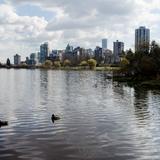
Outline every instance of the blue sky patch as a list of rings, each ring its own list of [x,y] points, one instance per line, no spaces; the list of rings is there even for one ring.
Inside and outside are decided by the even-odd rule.
[[[24,5],[17,6],[16,9],[17,14],[21,16],[34,16],[45,17],[46,20],[50,20],[54,18],[55,14],[54,12],[46,11],[41,9],[40,7],[33,5],[24,4]]]

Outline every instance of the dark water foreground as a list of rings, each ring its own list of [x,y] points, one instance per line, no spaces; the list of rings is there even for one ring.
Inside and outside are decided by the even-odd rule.
[[[160,91],[156,90],[151,91],[138,88],[136,89],[114,83],[106,78],[108,74],[99,72],[85,71],[76,72],[58,71],[25,70],[0,70],[0,120],[9,120],[9,126],[0,128],[0,160],[18,160],[22,159],[29,160],[104,160],[160,160]],[[62,119],[53,124],[51,120],[52,113],[58,114]]]

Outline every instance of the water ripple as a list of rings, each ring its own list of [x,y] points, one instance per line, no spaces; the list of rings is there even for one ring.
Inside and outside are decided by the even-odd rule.
[[[134,89],[121,84],[117,84],[107,79],[107,73],[90,71],[79,72],[71,71],[56,71],[36,70],[32,71],[28,70],[12,70],[9,72],[6,70],[0,70],[4,78],[0,77],[1,85],[0,103],[1,107],[0,118],[9,121],[9,125],[4,127],[0,128],[0,159],[5,160],[11,160],[15,159],[20,160],[25,159],[30,160],[51,160],[55,159],[59,160],[63,159],[68,160],[97,160],[102,159],[121,160],[159,160],[160,158],[160,108],[160,91],[150,91],[142,89]],[[50,117],[53,113],[57,114],[62,118],[58,121],[52,122]]]

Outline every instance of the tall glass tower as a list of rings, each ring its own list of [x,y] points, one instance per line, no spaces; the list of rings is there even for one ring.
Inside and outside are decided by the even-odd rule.
[[[107,39],[102,39],[102,49],[105,50],[107,49]]]
[[[135,49],[136,53],[138,51],[149,51],[150,37],[150,30],[143,26],[139,27],[139,28],[135,30]]]
[[[48,42],[43,43],[45,44],[41,44],[40,48],[39,61],[40,63],[44,63],[47,58],[49,54],[49,46]]]

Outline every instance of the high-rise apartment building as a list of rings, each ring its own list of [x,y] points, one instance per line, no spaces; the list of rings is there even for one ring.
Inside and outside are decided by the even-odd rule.
[[[135,30],[135,49],[136,53],[138,51],[149,51],[150,37],[150,30],[143,26],[139,27],[139,28]]]
[[[48,42],[47,42],[43,44],[42,43],[40,47],[39,60],[40,63],[44,63],[47,58],[49,55],[49,46]]]
[[[14,65],[19,65],[21,62],[21,56],[17,54],[14,56]]]
[[[117,41],[113,43],[113,50],[114,56],[114,60],[116,63],[120,62],[120,57],[122,53],[124,50],[124,43],[123,42],[119,42],[117,39]]]

